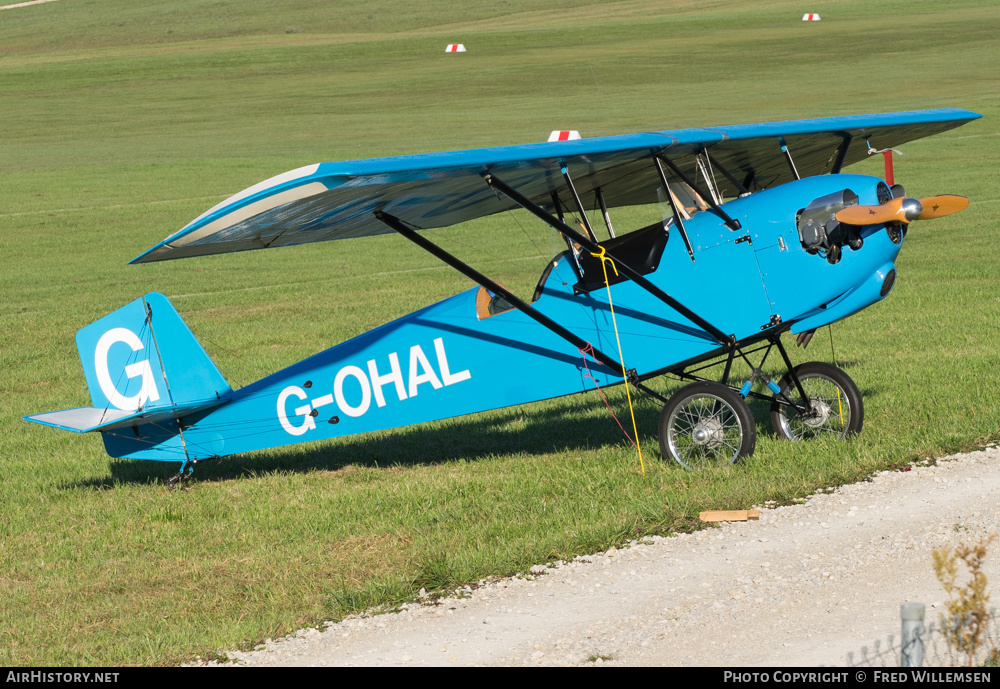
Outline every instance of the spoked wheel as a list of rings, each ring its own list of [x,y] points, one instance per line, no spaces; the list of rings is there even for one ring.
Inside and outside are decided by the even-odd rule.
[[[790,440],[805,440],[828,436],[842,438],[859,433],[862,429],[864,413],[861,395],[853,380],[843,371],[833,365],[822,362],[808,362],[794,368],[810,403],[808,412],[774,402],[771,408],[771,423],[778,436]],[[790,401],[804,406],[799,391],[792,381],[791,374],[786,374],[779,383],[781,391]]]
[[[752,415],[743,398],[735,391],[718,383],[698,382],[683,387],[669,399],[660,416],[658,434],[662,454],[666,458],[672,458],[686,468],[693,469],[731,464],[753,453],[756,440],[756,429]]]

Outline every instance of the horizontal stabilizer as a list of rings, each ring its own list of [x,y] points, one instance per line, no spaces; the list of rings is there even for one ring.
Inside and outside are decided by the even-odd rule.
[[[173,420],[185,415],[219,406],[229,401],[229,395],[221,399],[213,399],[207,402],[186,404],[144,412],[132,412],[116,409],[85,407],[38,414],[22,417],[26,420],[61,429],[80,433],[98,431],[105,431],[145,424],[155,424]]]
[[[41,424],[80,433],[99,430],[135,415],[126,411],[111,409],[101,409],[90,407],[77,408],[38,414],[22,417],[26,420]]]

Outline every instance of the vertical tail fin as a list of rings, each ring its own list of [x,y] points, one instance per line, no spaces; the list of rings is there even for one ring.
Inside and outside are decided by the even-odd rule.
[[[225,398],[232,390],[167,298],[161,294],[151,292],[79,331],[76,340],[94,407],[129,412],[151,412],[176,408],[195,407]]]
[[[101,431],[109,456],[139,459],[186,462],[220,454],[224,441],[219,434],[202,434],[191,453],[183,435],[181,418],[228,403],[232,390],[165,296],[151,293],[127,305],[77,332],[77,345],[94,406],[24,416],[29,421],[78,433]]]

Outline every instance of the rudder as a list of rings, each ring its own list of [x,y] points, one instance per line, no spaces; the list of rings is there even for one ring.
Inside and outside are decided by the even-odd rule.
[[[132,412],[184,407],[225,399],[232,390],[167,298],[160,293],[149,293],[79,331],[75,338],[94,407]]]

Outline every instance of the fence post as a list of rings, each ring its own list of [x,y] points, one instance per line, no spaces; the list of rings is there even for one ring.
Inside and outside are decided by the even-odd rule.
[[[903,602],[901,606],[902,640],[901,647],[901,667],[921,667],[923,663],[923,624],[925,613],[925,604],[917,602]]]

